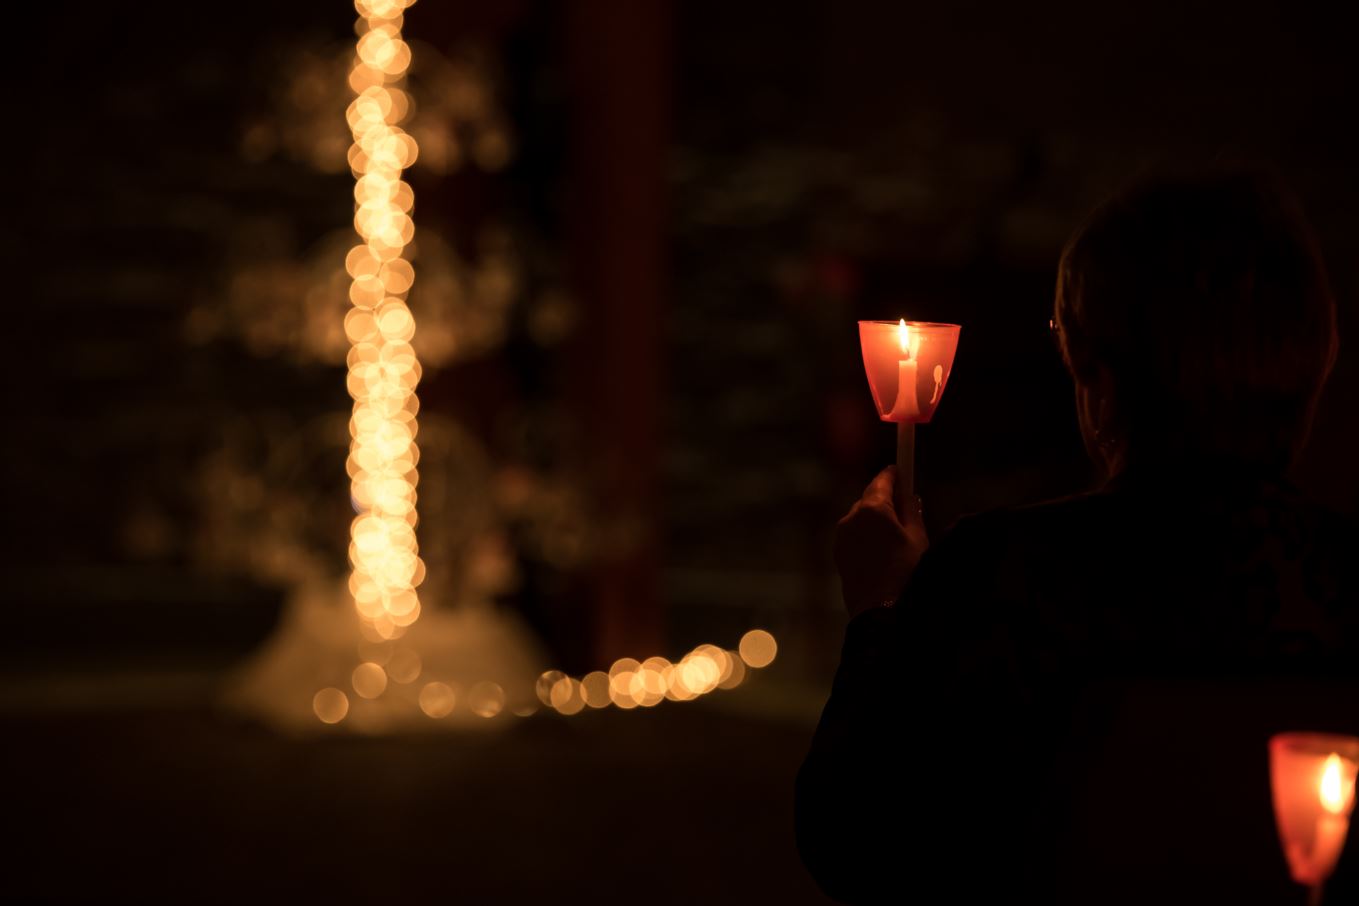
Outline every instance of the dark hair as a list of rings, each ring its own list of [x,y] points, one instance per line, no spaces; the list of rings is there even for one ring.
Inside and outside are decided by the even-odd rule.
[[[1294,198],[1267,174],[1236,172],[1156,180],[1131,190],[1099,208],[1068,242],[1059,265],[1055,308],[1063,355],[1075,380],[1093,387],[1104,370],[1113,426],[1132,459],[1142,454],[1229,457],[1281,468],[1291,464],[1305,442],[1319,395],[1337,354],[1335,306],[1315,239]]]

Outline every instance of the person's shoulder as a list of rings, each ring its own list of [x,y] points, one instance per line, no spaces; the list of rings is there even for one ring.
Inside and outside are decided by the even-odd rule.
[[[1102,537],[1101,526],[1110,522],[1108,502],[1100,492],[1093,492],[1022,505],[1002,507],[963,516],[938,538],[927,555],[929,573],[954,577],[950,580],[986,584],[1010,572],[1016,563],[1027,562],[1033,564],[1049,562],[1051,551],[1068,548],[1074,539]]]
[[[946,535],[973,544],[1004,544],[1013,541],[1074,531],[1085,531],[1112,511],[1113,502],[1108,494],[1097,490],[1033,503],[1002,507],[963,516],[954,523]]]

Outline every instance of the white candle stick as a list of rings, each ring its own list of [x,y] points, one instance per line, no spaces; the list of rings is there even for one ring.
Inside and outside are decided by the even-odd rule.
[[[896,421],[901,421],[918,417],[920,413],[917,390],[918,363],[911,353],[909,328],[903,318],[899,324],[898,338],[903,358],[898,361],[898,380],[897,393],[893,408],[889,414],[889,418]]]
[[[899,519],[905,521],[907,508],[912,505],[914,490],[914,421],[920,414],[917,390],[918,366],[916,358],[911,354],[910,329],[902,318],[898,328],[898,340],[902,355],[898,363],[898,381],[896,399],[888,417],[897,422],[898,427],[897,446],[897,474],[895,490],[895,504]]]
[[[913,422],[904,421],[898,423],[897,446],[897,471],[894,500],[899,520],[904,524],[907,507],[911,506],[914,493],[914,446],[915,426]]]

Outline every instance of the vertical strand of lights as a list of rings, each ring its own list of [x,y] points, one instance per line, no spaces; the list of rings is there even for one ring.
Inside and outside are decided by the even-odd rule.
[[[353,401],[347,469],[356,516],[351,527],[349,587],[366,634],[375,640],[397,638],[420,616],[416,589],[425,575],[416,540],[417,428],[418,397],[414,393],[422,371],[411,343],[416,326],[406,299],[415,274],[405,252],[414,235],[412,187],[400,177],[417,157],[417,143],[400,127],[411,107],[405,85],[412,51],[401,35],[404,11],[415,0],[356,0],[357,54],[348,81],[355,94],[346,114],[353,136],[348,159],[355,178],[355,230],[362,241],[347,253],[346,268],[352,280],[345,329],[349,342],[347,386]]]

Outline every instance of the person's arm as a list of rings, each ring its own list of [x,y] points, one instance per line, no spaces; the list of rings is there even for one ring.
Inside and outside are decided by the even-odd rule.
[[[796,784],[796,825],[799,850],[808,869],[827,895],[849,903],[899,899],[919,877],[948,870],[945,863],[964,857],[991,832],[984,824],[995,820],[985,803],[995,775],[994,755],[995,709],[1005,696],[1005,660],[996,628],[987,617],[991,602],[986,590],[995,561],[988,532],[965,520],[924,556],[896,606],[860,608],[848,626],[841,662],[830,697]],[[883,556],[859,534],[860,570]],[[853,610],[852,583],[846,582],[847,605]],[[841,559],[841,572],[855,566]]]
[[[859,615],[848,624],[840,667],[807,756],[796,778],[795,821],[798,850],[807,869],[827,896],[846,902],[869,902],[885,898],[894,885],[893,872],[900,871],[895,853],[901,843],[888,818],[900,808],[895,792],[899,745],[892,732],[893,693],[901,687],[890,678],[889,640],[896,632],[897,610],[884,608]]]

